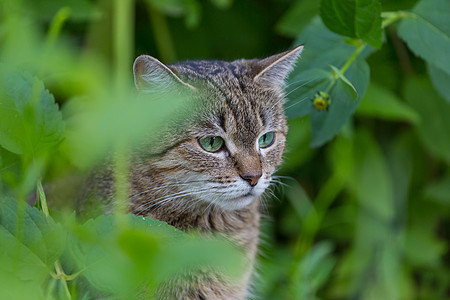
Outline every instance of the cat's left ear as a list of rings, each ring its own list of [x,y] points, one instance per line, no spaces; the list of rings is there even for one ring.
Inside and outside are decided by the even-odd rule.
[[[293,49],[279,54],[277,54],[269,57],[258,61],[257,63],[258,67],[258,73],[255,75],[254,80],[256,82],[269,87],[278,89],[283,87],[286,79],[289,74],[292,70],[298,58],[303,50],[303,44]]]
[[[175,72],[176,70],[164,64],[152,56],[146,55],[140,55],[135,61],[133,67],[134,76],[136,88],[141,91],[147,92],[152,91],[165,91],[170,89],[174,90],[175,89],[183,90],[185,88],[195,90],[195,88],[181,79]]]

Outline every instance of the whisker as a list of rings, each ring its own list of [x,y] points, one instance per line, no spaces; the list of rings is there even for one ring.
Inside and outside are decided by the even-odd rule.
[[[169,194],[159,198],[153,199],[152,200],[141,205],[136,208],[137,213],[141,213],[141,212],[149,209],[156,205],[161,204],[167,203],[169,201],[174,200],[179,198],[202,193],[206,191],[211,190],[211,187],[207,187],[209,188],[206,188],[194,191],[184,191],[176,193]]]
[[[313,81],[317,79],[316,78],[312,78],[314,79],[311,79],[304,83],[296,87],[287,93],[285,96],[286,98],[289,95],[293,92],[299,89]]]
[[[286,110],[305,101],[309,99],[309,97],[305,97],[295,102],[287,107],[283,108]]]

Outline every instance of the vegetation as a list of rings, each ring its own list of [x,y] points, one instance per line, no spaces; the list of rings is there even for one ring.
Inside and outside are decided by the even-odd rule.
[[[167,63],[183,59],[206,58],[226,59],[260,57],[283,51],[294,45],[305,44],[305,49],[288,81],[286,110],[290,128],[284,164],[278,173],[280,184],[273,189],[276,200],[267,201],[266,214],[271,216],[263,225],[262,253],[255,292],[262,299],[443,299],[450,295],[450,117],[450,22],[450,2],[443,0],[398,1],[280,0],[262,1],[200,0],[1,0],[0,9],[0,296],[6,299],[88,299],[103,297],[131,299],[143,285],[149,290],[176,271],[197,264],[212,264],[232,274],[239,272],[240,252],[223,240],[206,240],[186,234],[158,221],[124,214],[124,203],[127,193],[127,145],[133,144],[169,117],[180,100],[169,97],[163,101],[137,101],[132,83],[131,62],[137,54],[150,53]],[[81,222],[73,215],[76,181],[112,150],[117,185],[115,214]],[[48,205],[42,182],[64,182],[64,191],[50,195]],[[34,208],[26,204],[35,190],[37,200]]]

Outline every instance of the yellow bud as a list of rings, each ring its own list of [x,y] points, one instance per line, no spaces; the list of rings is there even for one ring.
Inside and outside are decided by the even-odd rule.
[[[331,100],[328,94],[324,92],[319,92],[317,93],[316,93],[313,103],[314,107],[318,110],[321,110],[328,109],[331,102]]]

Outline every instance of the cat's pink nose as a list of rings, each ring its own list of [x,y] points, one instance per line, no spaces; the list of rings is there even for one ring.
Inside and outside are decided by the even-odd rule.
[[[256,173],[245,173],[240,175],[242,179],[243,178],[246,181],[253,187],[257,185],[259,179],[261,178],[262,174],[263,173],[260,172]]]

